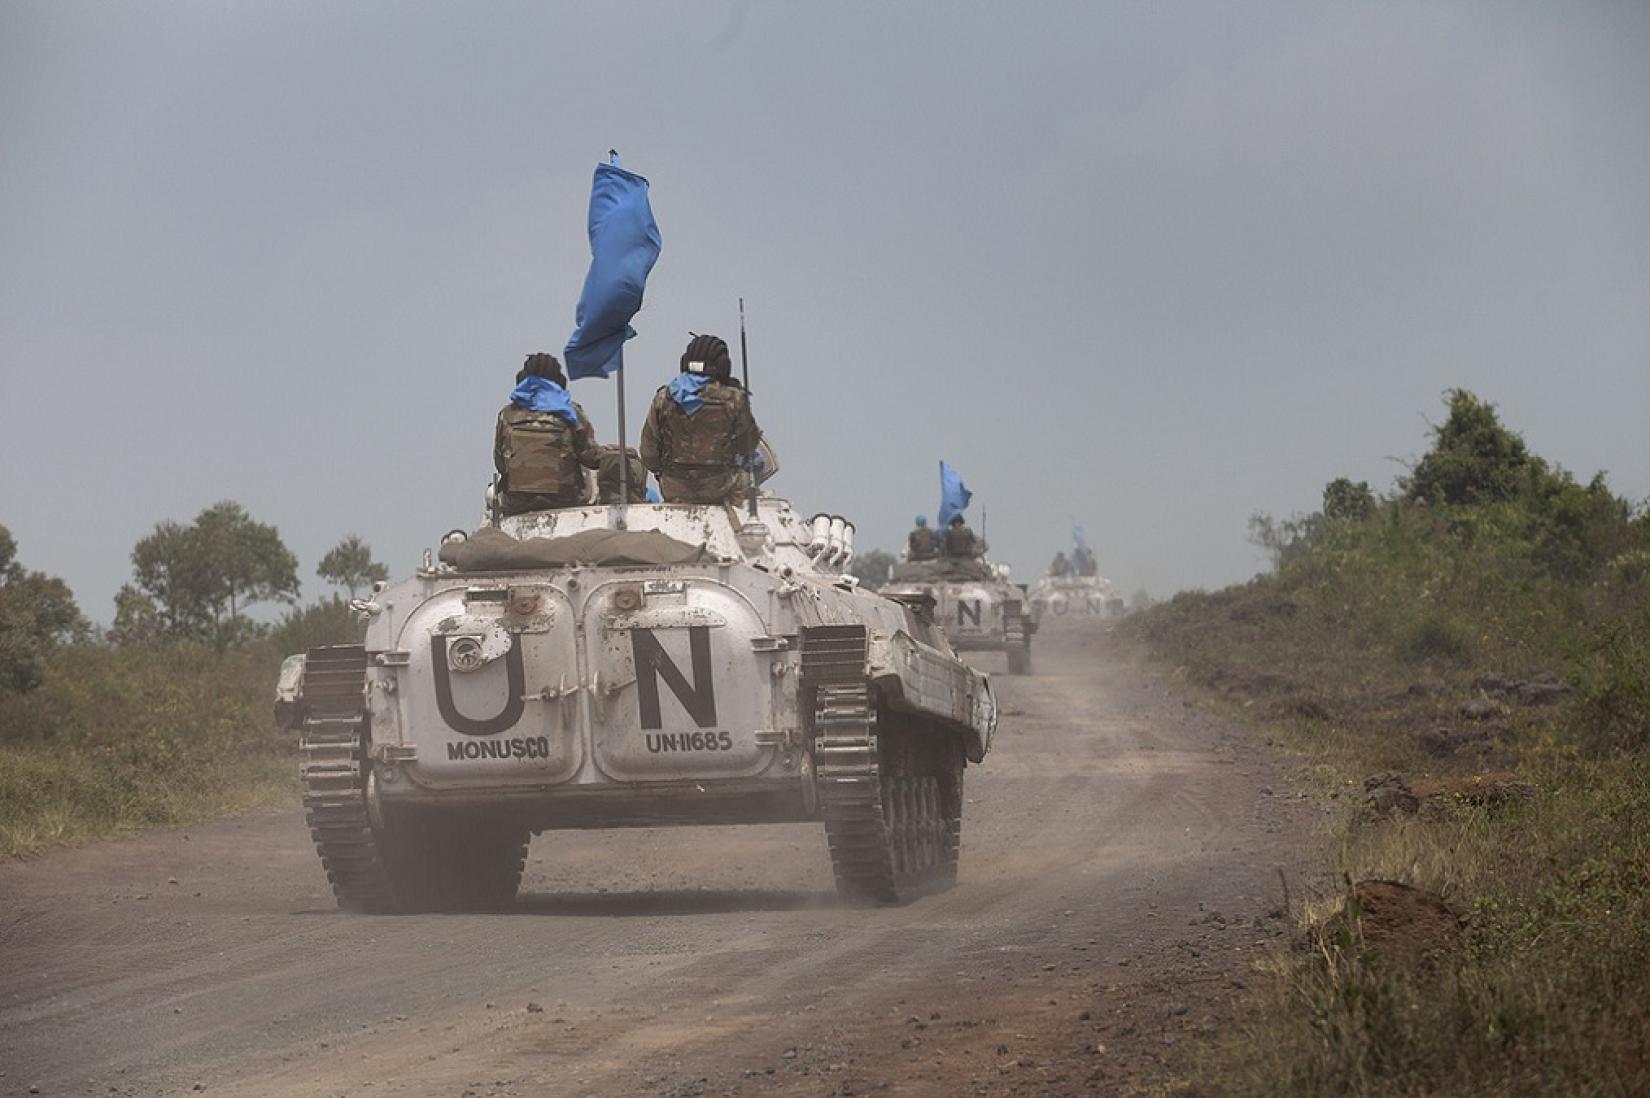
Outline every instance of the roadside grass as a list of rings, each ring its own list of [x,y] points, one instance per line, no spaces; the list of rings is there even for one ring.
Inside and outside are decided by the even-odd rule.
[[[1300,951],[1279,960],[1248,1021],[1203,1065],[1208,1089],[1231,1094],[1320,1094],[1631,1095],[1650,1089],[1650,1010],[1643,989],[1650,984],[1650,793],[1644,768],[1580,768],[1563,782],[1492,815],[1472,807],[1341,831],[1337,860],[1352,878],[1393,879],[1436,891],[1468,917],[1462,948],[1430,969],[1394,966],[1347,934],[1337,937],[1309,924]]]
[[[271,700],[280,655],[267,642],[218,652],[209,645],[174,643],[150,645],[74,645],[54,651],[46,661],[42,685],[29,693],[0,695],[0,858],[22,856],[47,846],[102,837],[147,826],[186,823],[291,798],[295,789],[295,740],[272,723]]]
[[[1244,1025],[1216,1046],[1200,1071],[1199,1093],[1403,1095],[1650,1094],[1650,763],[1650,602],[1643,519],[1623,526],[1628,544],[1612,546],[1599,568],[1576,572],[1553,568],[1540,542],[1514,535],[1511,517],[1485,508],[1465,515],[1389,501],[1365,520],[1328,526],[1310,550],[1272,574],[1221,592],[1184,594],[1125,621],[1119,631],[1200,692],[1248,722],[1295,758],[1305,789],[1343,804],[1330,853],[1344,880],[1389,879],[1436,892],[1466,917],[1460,945],[1426,967],[1399,965],[1361,936],[1317,919],[1340,898],[1321,897],[1302,914],[1298,949],[1276,959]],[[1415,815],[1378,816],[1364,805],[1363,777],[1385,771],[1442,782],[1492,771],[1513,771],[1533,792],[1486,805],[1458,796],[1429,797]],[[1527,695],[1508,685],[1532,681],[1550,687]]]

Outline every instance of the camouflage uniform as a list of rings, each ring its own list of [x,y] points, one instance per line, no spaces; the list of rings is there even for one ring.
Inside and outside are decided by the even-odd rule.
[[[939,547],[933,531],[928,526],[920,526],[913,529],[908,536],[907,560],[916,561],[935,559],[939,554]]]
[[[573,404],[578,419],[572,424],[559,414],[539,412],[511,403],[499,412],[495,433],[494,464],[501,477],[498,496],[500,509],[505,516],[531,511],[583,505],[589,498],[583,469],[597,469],[599,456],[591,424],[580,405]]]
[[[703,403],[691,416],[677,404],[666,387],[661,387],[653,400],[640,440],[641,461],[659,477],[661,495],[666,502],[705,503],[736,502],[750,492],[750,475],[742,470],[762,437],[751,411],[748,394],[736,382],[711,380],[699,393]]]
[[[983,552],[983,548],[970,528],[963,524],[949,525],[944,534],[944,552],[947,557],[968,559],[980,556]]]
[[[598,488],[599,498],[602,503],[619,503],[619,448],[615,443],[600,447],[600,466],[598,472]],[[647,498],[647,481],[648,471],[642,461],[640,454],[633,448],[627,448],[627,476],[629,484],[628,502],[644,502]]]

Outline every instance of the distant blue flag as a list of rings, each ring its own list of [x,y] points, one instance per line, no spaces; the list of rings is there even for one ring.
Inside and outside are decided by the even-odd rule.
[[[952,518],[966,510],[972,495],[959,474],[945,462],[940,461],[940,478],[942,495],[938,518],[938,527],[942,530],[948,526]]]
[[[1086,537],[1083,527],[1073,522],[1072,527],[1072,536],[1074,544],[1078,549],[1087,550]]]
[[[576,311],[576,328],[565,348],[563,357],[569,379],[607,377],[623,366],[623,343],[637,334],[629,323],[642,306],[646,280],[660,253],[662,240],[649,203],[647,179],[619,167],[615,153],[612,163],[596,165],[589,206],[588,229],[592,259]]]

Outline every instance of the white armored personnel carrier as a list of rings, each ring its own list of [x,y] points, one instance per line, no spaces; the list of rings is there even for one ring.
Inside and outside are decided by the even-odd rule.
[[[890,582],[881,589],[883,594],[900,599],[929,599],[934,603],[934,616],[942,625],[953,647],[959,651],[997,650],[1005,652],[1009,674],[1030,674],[1031,668],[1030,642],[1038,623],[1028,604],[1023,587],[1010,581],[1007,565],[993,564],[983,558],[961,559],[940,558],[918,561],[903,561],[895,565]]]
[[[1057,617],[1069,615],[1112,618],[1121,617],[1124,611],[1124,601],[1116,595],[1112,582],[1104,577],[1068,574],[1060,576],[1046,575],[1031,587],[1029,594],[1031,605],[1038,614],[1050,614]]]
[[[488,908],[509,903],[519,886],[529,834],[552,829],[822,821],[839,891],[845,898],[893,903],[950,884],[957,875],[965,764],[985,758],[997,712],[988,679],[961,663],[922,599],[892,600],[859,588],[844,572],[852,555],[852,526],[835,517],[802,518],[785,500],[765,496],[754,517],[727,507],[666,504],[583,507],[506,517],[468,537],[453,534],[413,577],[377,588],[356,606],[368,619],[365,645],[319,648],[285,662],[277,692],[277,713],[302,735],[304,798],[311,833],[341,906],[383,912]]]

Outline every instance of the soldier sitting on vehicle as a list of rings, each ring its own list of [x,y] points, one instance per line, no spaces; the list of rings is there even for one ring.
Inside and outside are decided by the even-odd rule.
[[[1070,571],[1070,564],[1064,552],[1060,551],[1056,553],[1049,568],[1049,575],[1055,578],[1066,577]]]
[[[619,489],[620,475],[619,448],[617,444],[607,444],[600,447],[600,463],[597,475],[599,501],[604,504],[621,503]],[[646,502],[649,497],[647,478],[648,472],[637,450],[633,448],[625,448],[628,459],[626,473],[629,486],[627,502]]]
[[[659,478],[662,497],[667,502],[706,503],[735,503],[751,489],[749,468],[762,436],[751,411],[748,393],[731,376],[731,359],[726,342],[714,335],[695,335],[682,356],[679,375],[655,394],[641,437],[641,459]]]
[[[907,560],[912,561],[932,560],[939,556],[939,545],[933,531],[928,527],[926,516],[918,514],[915,518],[915,527],[908,536]]]
[[[987,547],[983,539],[977,537],[967,525],[960,514],[951,519],[941,541],[942,555],[939,566],[944,577],[951,579],[987,580],[992,578],[992,570],[985,558]]]
[[[1074,552],[1074,563],[1077,574],[1083,577],[1092,577],[1098,574],[1097,564],[1092,551],[1085,546],[1080,546]]]
[[[546,352],[528,355],[508,404],[499,413],[495,429],[494,464],[500,477],[497,497],[502,515],[514,515],[529,511],[582,505],[586,502],[587,488],[583,468],[596,469],[599,457],[592,426],[581,407],[573,402],[566,388],[567,380],[557,359]]]
[[[960,513],[952,518],[944,534],[943,545],[945,556],[952,559],[971,559],[984,555],[985,546],[966,524]]]

